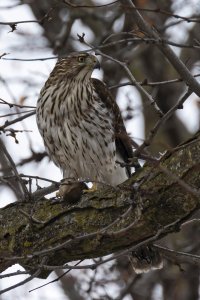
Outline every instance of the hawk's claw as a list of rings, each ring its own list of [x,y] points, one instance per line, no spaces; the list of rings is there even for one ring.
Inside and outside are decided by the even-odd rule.
[[[83,193],[91,193],[97,191],[97,185],[95,182],[92,187],[92,188],[85,189],[84,188]]]

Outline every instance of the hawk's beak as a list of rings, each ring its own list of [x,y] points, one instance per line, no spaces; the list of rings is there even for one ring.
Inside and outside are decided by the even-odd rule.
[[[94,66],[94,69],[99,69],[100,71],[100,64],[98,60],[97,58]]]

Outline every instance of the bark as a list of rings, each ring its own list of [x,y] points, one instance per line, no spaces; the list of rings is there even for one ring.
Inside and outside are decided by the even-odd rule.
[[[17,262],[31,272],[38,267],[42,257],[46,257],[46,264],[55,265],[60,265],[71,261],[102,256],[127,249],[144,241],[151,241],[164,236],[171,232],[175,232],[180,229],[180,225],[194,213],[199,208],[200,200],[198,189],[200,185],[200,178],[199,174],[200,166],[200,133],[192,140],[176,149],[171,153],[166,153],[160,165],[147,165],[131,177],[128,181],[116,188],[106,188],[83,196],[77,205],[70,205],[65,201],[44,199],[27,202],[17,202],[1,209],[0,216],[0,247],[1,271]],[[43,272],[41,276],[46,276],[50,271]]]

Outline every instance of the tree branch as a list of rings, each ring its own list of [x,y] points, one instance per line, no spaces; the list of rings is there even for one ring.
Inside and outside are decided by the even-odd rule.
[[[182,223],[192,215],[200,206],[199,194],[200,178],[199,174],[200,166],[200,133],[192,140],[164,156],[159,168],[154,165],[146,166],[136,173],[126,182],[115,189],[108,187],[88,195],[84,195],[79,203],[75,205],[71,205],[65,201],[44,199],[31,202],[20,202],[9,205],[1,209],[0,230],[1,237],[0,242],[0,266],[1,272],[14,263],[19,263],[27,270],[33,273],[37,269],[42,257],[48,257],[47,261],[52,265],[61,265],[71,261],[102,256],[123,250],[123,255],[133,247],[154,241],[170,232],[178,231]],[[43,272],[41,276],[46,276],[49,271]],[[187,185],[181,184],[187,181]]]

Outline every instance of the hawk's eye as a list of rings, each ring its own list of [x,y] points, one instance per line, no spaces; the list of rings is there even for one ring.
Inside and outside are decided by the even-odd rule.
[[[85,62],[85,57],[83,56],[79,56],[78,59],[78,61],[82,63]]]

